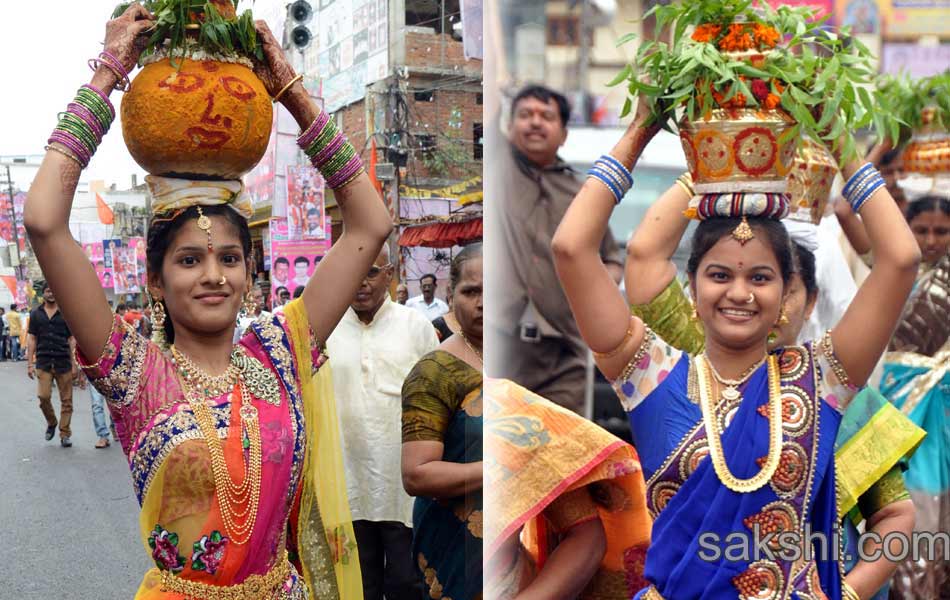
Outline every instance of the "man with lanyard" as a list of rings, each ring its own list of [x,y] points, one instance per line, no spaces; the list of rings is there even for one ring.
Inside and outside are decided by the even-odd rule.
[[[71,428],[73,382],[78,372],[78,367],[75,362],[75,341],[56,303],[55,296],[47,284],[43,284],[43,304],[31,312],[29,321],[28,338],[28,377],[37,379],[39,404],[47,423],[45,438],[48,442],[53,438],[58,423],[59,427],[62,447],[71,447]],[[52,404],[52,385],[54,378],[59,392],[61,407],[60,418],[58,422]]]

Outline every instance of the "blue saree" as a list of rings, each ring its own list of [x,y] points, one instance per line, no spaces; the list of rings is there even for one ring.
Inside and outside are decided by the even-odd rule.
[[[708,457],[708,444],[700,407],[696,401],[689,357],[659,339],[649,342],[645,357],[614,386],[628,412],[634,440],[647,480],[647,507],[655,520],[644,573],[651,586],[637,594],[636,598],[677,600],[741,598],[840,599],[843,575],[836,551],[840,546],[839,522],[835,483],[834,443],[843,408],[854,392],[840,384],[822,354],[809,345],[778,350],[783,408],[783,442],[780,465],[768,484],[750,493],[736,493],[722,485]],[[769,450],[767,368],[763,364],[740,389],[740,399],[724,402],[716,412],[728,470],[741,479],[757,474]],[[792,532],[802,537],[820,533],[828,540],[828,552],[813,550],[811,560],[779,556],[778,546],[769,544],[774,554],[754,551],[753,527],[763,531]],[[749,551],[736,554],[742,540]]]

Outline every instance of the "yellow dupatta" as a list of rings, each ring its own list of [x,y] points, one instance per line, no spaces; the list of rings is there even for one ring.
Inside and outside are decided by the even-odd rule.
[[[324,364],[315,375],[306,366],[311,363],[309,343],[310,325],[303,302],[294,301],[285,306],[284,314],[295,342],[294,346],[302,389],[304,416],[307,429],[307,441],[298,524],[298,547],[303,576],[313,599],[338,598],[342,600],[361,600],[363,596],[361,574],[347,495],[342,456],[342,446],[329,363]],[[331,569],[335,577],[328,577]]]

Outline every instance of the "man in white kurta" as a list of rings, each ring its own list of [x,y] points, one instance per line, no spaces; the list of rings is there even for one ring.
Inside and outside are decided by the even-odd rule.
[[[419,359],[438,346],[435,329],[423,314],[392,301],[388,292],[393,270],[386,246],[364,279],[351,305],[327,342],[344,447],[344,463],[348,494],[360,560],[365,600],[419,600],[424,594],[411,553],[413,499],[404,492],[401,479],[401,389],[405,378]]]

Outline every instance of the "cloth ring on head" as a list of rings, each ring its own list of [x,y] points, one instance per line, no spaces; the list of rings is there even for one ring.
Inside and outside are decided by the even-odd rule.
[[[227,283],[227,279],[226,276],[222,275],[221,280],[217,282],[219,286],[223,286]]]
[[[750,296],[749,297],[746,301],[747,304],[751,304],[754,303],[755,299],[754,292],[750,292]]]

